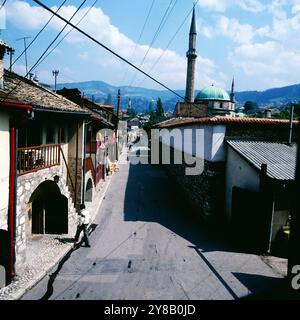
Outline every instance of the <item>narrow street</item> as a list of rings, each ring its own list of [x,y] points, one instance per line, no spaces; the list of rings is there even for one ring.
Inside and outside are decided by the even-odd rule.
[[[90,237],[91,248],[81,247],[73,251],[39,283],[22,297],[26,300],[32,299],[122,299],[237,299],[252,293],[257,293],[274,285],[281,281],[280,276],[274,273],[258,256],[236,252],[225,245],[220,243],[200,225],[194,221],[182,198],[172,188],[171,182],[160,167],[151,165],[132,165],[128,164],[120,164],[120,171],[114,174],[111,183],[96,219],[93,223]]]

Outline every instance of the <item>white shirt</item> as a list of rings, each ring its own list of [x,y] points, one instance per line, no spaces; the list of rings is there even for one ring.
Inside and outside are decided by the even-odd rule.
[[[83,209],[80,214],[81,214],[80,219],[81,223],[84,224],[89,224],[91,219],[89,212],[87,209]]]

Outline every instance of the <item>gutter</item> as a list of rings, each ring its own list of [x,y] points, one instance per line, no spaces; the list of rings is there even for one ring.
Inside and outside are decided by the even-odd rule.
[[[80,116],[84,116],[88,117],[92,114],[88,112],[72,111],[57,110],[53,109],[46,109],[33,106],[33,110],[39,112],[46,112],[57,113]]]
[[[21,104],[17,103],[9,102],[0,102],[0,106],[13,107],[20,109],[32,110],[32,105]]]

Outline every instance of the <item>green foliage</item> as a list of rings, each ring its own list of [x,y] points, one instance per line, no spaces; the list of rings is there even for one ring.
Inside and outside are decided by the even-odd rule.
[[[244,106],[244,113],[249,113],[257,109],[258,108],[258,104],[255,102],[251,101],[247,101],[244,105],[243,108]]]
[[[136,110],[132,107],[130,106],[128,106],[127,111],[127,115],[133,117],[135,117],[137,114]]]
[[[158,117],[163,117],[164,115],[164,110],[162,104],[161,98],[158,98],[157,103],[156,109],[156,113]]]
[[[153,103],[151,100],[149,103],[148,109],[146,113],[147,114],[151,115],[153,112]]]
[[[273,118],[280,119],[289,119],[290,117],[290,109],[291,105],[290,105],[286,107],[285,107],[283,111],[282,111],[277,115]],[[295,120],[300,118],[300,103],[294,103],[294,110],[293,119]]]
[[[150,120],[144,123],[143,128],[147,133],[150,138],[150,133],[152,128],[155,123],[154,121],[150,119]]]

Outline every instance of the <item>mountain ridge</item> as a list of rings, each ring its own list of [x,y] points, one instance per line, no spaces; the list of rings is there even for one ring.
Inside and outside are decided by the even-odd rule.
[[[166,90],[161,90],[138,87],[134,87],[126,85],[118,87],[99,80],[67,83],[60,83],[57,85],[57,89],[68,88],[77,88],[86,96],[99,103],[104,103],[110,93],[112,97],[112,103],[116,106],[118,89],[121,89],[121,108],[127,108],[130,99],[131,101],[131,105],[139,112],[146,112],[151,102],[154,108],[157,99],[161,97],[165,111],[172,111],[174,108],[177,101],[181,99],[172,93]],[[281,108],[288,103],[293,101],[299,100],[300,96],[300,83],[287,86],[267,89],[262,91],[254,90],[236,92],[235,96],[237,104],[237,106],[243,106],[245,102],[250,100],[257,102],[259,106],[268,106]],[[185,95],[185,90],[173,90],[184,98]],[[195,95],[200,91],[195,91]]]

